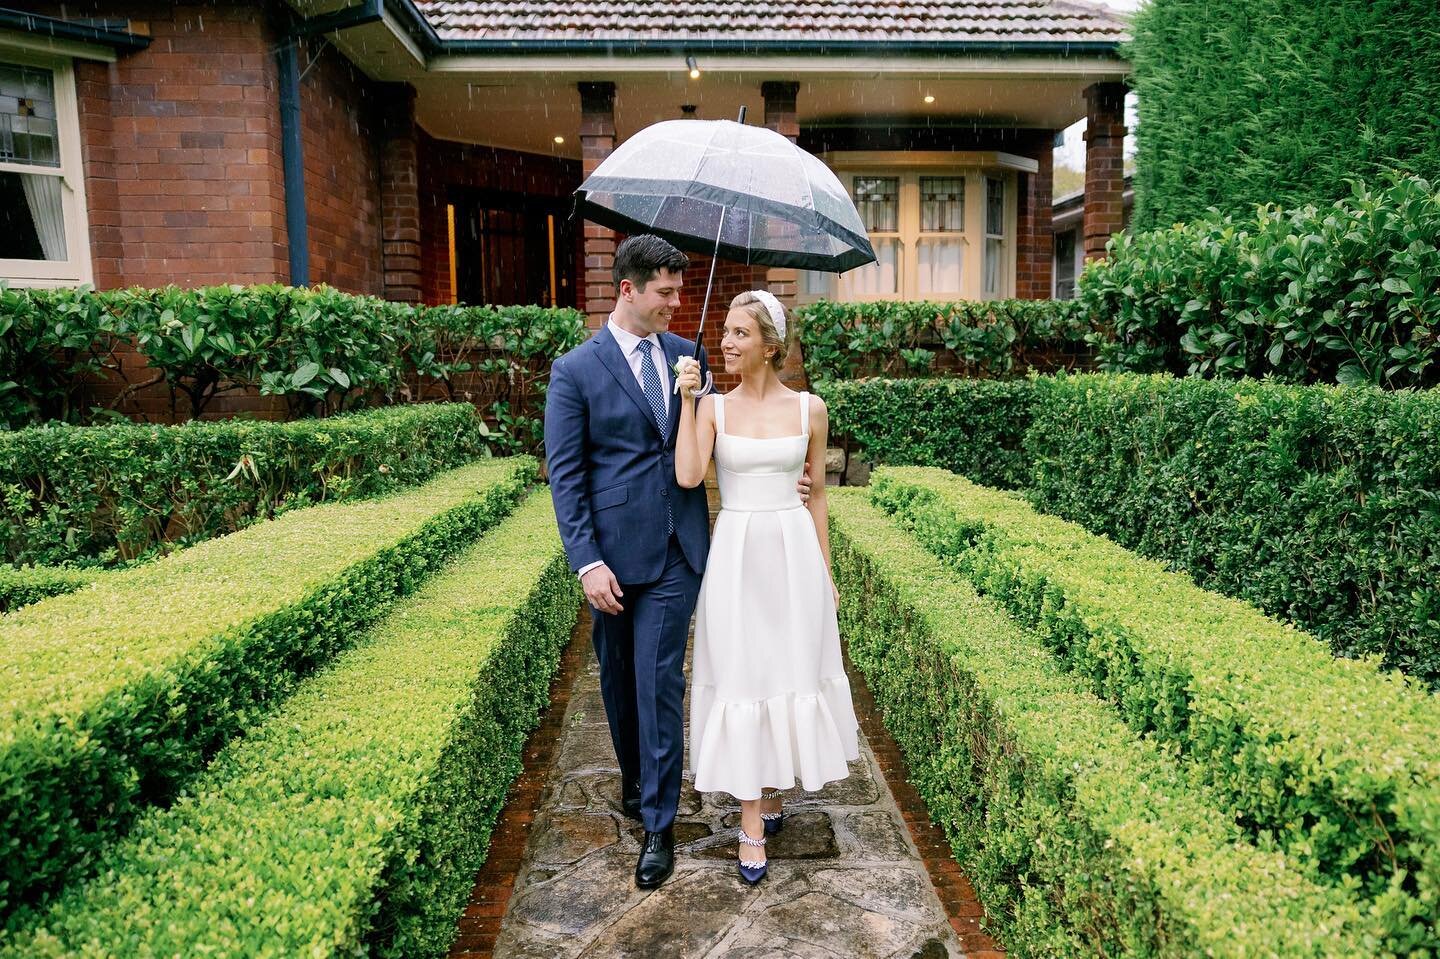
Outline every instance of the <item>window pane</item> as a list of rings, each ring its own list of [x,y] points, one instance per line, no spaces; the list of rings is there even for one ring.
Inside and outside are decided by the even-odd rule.
[[[896,232],[898,228],[898,177],[857,177],[854,181],[855,202],[867,232]]]
[[[1005,197],[1003,180],[986,177],[986,230],[987,234],[998,236],[1004,236],[1004,207]]]
[[[964,204],[964,177],[920,177],[921,232],[963,232]]]
[[[997,297],[1001,295],[1002,285],[1001,273],[1003,262],[1003,240],[996,238],[987,238],[985,242],[984,261],[984,295],[988,297]]]
[[[0,160],[49,166],[59,166],[55,99],[52,76],[49,70],[0,62]]]
[[[1055,294],[1057,299],[1069,299],[1075,296],[1075,269],[1076,231],[1066,231],[1055,235],[1055,276],[1056,290]]]
[[[818,271],[799,271],[801,293],[807,296],[833,297],[835,275]]]
[[[900,259],[900,242],[898,238],[882,238],[871,239],[878,258],[876,262],[846,273],[843,278],[844,288],[842,295],[866,295],[873,296],[892,295],[898,292],[899,263]]]
[[[961,289],[963,250],[963,243],[958,239],[922,238],[917,245],[919,293],[924,294],[958,294]]]
[[[61,261],[68,259],[65,235],[60,176],[0,173],[0,259],[42,260]]]

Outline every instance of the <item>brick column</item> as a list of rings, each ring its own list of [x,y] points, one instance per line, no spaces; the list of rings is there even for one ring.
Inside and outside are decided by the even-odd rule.
[[[614,254],[616,246],[616,232],[586,220],[584,227],[584,264],[585,304],[589,329],[599,330],[614,307],[616,292],[613,277]],[[611,82],[580,82],[581,116],[582,177],[588,177],[616,147],[616,131],[614,114],[615,84]]]
[[[794,142],[798,141],[799,129],[797,104],[799,83],[794,81],[769,81],[761,83],[761,90],[764,101],[764,125]],[[769,268],[765,276],[766,288],[783,304],[788,315],[793,313],[798,292],[798,271],[788,268]],[[808,389],[808,382],[804,372],[796,326],[791,322],[787,337],[787,357],[780,374],[782,382],[795,389]]]
[[[1097,83],[1085,89],[1087,109],[1085,191],[1083,229],[1085,260],[1103,258],[1109,237],[1123,229],[1123,141],[1126,134],[1124,123],[1124,103],[1126,88],[1123,83]]]
[[[1022,299],[1047,299],[1051,297],[1053,266],[1052,196],[1053,192],[1053,133],[1046,132],[1032,155],[1040,167],[1036,173],[1021,173],[1019,177],[1016,297]]]
[[[381,194],[383,295],[387,300],[416,303],[422,300],[418,163],[419,136],[414,117],[415,91],[407,83],[386,84],[381,91],[380,144],[380,190]]]

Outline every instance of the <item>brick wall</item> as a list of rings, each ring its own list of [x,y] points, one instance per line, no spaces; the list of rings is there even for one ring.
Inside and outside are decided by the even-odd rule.
[[[450,303],[451,299],[447,214],[448,192],[451,187],[482,189],[549,197],[567,197],[581,184],[580,164],[576,161],[435,139],[421,132],[419,156],[420,190],[421,280],[424,302],[432,304]],[[578,239],[572,253],[578,263],[582,256]]]
[[[283,192],[273,50],[277,40],[264,4],[182,4],[136,3],[98,8],[94,14],[127,17],[154,38],[149,48],[110,64],[76,62],[96,286],[273,282],[286,274]]]
[[[96,286],[105,287],[287,282],[289,275],[275,49],[279,41],[274,5],[233,3],[173,4],[136,2],[120,4],[48,5],[45,13],[129,19],[133,29],[153,37],[149,48],[109,64],[75,62]],[[312,39],[301,52],[303,137],[312,282],[326,282],[353,293],[381,292],[377,154],[372,86],[340,54]],[[207,417],[243,411],[270,418],[284,415],[284,401],[239,391],[214,400]],[[119,410],[153,422],[170,420],[171,396],[162,387],[130,394]],[[90,401],[107,405],[126,385],[151,379],[142,357],[127,349],[119,357],[124,380],[96,384]]]
[[[326,283],[348,292],[383,295],[381,245],[380,161],[378,139],[378,88],[331,47],[311,40],[300,57],[302,128],[311,283]],[[323,49],[314,65],[310,67],[310,55]]]

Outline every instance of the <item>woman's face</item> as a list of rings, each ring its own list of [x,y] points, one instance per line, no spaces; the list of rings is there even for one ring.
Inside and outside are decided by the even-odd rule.
[[[744,308],[736,308],[727,313],[721,345],[725,371],[729,373],[749,373],[761,369],[768,361],[767,353],[770,348],[764,343],[757,320]]]

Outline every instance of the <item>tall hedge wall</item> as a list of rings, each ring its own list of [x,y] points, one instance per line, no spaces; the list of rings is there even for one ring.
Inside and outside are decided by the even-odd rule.
[[[1231,0],[1220,9],[1211,0],[1149,0],[1135,15],[1130,53],[1139,104],[1134,227],[1145,230],[1192,218],[1214,205],[1224,212],[1244,215],[1260,203],[1325,203],[1347,193],[1346,177],[1370,175],[1394,165],[1434,179],[1440,171],[1440,47],[1440,6],[1432,0],[1381,0],[1313,3],[1306,0]]]
[[[850,436],[871,461],[944,467],[987,485],[1026,489],[1034,504],[1188,572],[1204,587],[1246,600],[1321,637],[1340,655],[1375,655],[1434,686],[1440,684],[1440,462],[1440,390],[1416,392],[1131,375],[1086,374],[1005,382],[875,381],[828,384],[822,388],[836,433]]]

